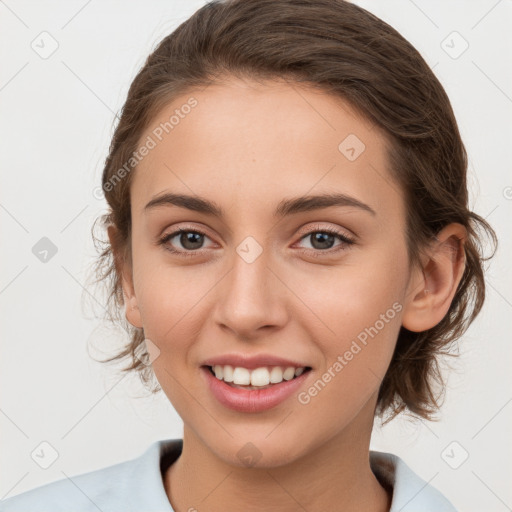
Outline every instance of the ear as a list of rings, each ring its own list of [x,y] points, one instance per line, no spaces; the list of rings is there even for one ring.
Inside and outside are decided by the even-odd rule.
[[[464,246],[467,236],[467,230],[461,224],[453,223],[443,228],[437,235],[435,244],[430,248],[421,269],[416,268],[411,275],[407,292],[402,320],[402,325],[407,329],[414,332],[419,332],[427,330],[438,324],[444,317],[448,311],[464,271],[466,262]]]
[[[120,242],[119,233],[115,226],[111,225],[108,228],[108,234],[113,253],[114,260],[117,274],[121,279],[125,309],[125,316],[128,322],[138,328],[143,328],[140,312],[138,306],[133,283],[132,270],[131,264],[125,258],[121,250],[121,246]]]

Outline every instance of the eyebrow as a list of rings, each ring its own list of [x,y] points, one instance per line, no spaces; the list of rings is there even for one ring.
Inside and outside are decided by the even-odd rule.
[[[283,217],[304,212],[317,210],[334,206],[341,207],[355,207],[367,212],[375,216],[376,212],[370,206],[351,196],[341,193],[333,193],[329,194],[314,195],[283,199],[276,208],[273,214],[274,217]],[[164,193],[154,197],[144,208],[144,213],[154,208],[171,205],[187,209],[208,215],[224,218],[226,214],[221,207],[214,202],[201,197],[183,194]]]

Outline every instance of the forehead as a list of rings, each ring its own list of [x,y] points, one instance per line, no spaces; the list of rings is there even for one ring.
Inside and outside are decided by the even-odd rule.
[[[206,197],[218,204],[225,204],[228,197],[228,207],[255,212],[260,209],[268,212],[284,198],[323,193],[341,192],[354,196],[386,215],[400,207],[401,192],[387,170],[387,142],[382,132],[359,114],[344,100],[308,86],[279,82],[259,83],[234,79],[221,84],[212,84],[202,90],[192,90],[176,98],[159,112],[140,139],[141,145],[152,139],[151,148],[137,166],[131,188],[132,209],[141,215],[146,204],[158,194],[166,191]]]

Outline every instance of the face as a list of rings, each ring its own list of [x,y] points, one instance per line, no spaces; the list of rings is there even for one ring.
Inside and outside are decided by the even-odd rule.
[[[370,430],[378,390],[393,353],[409,288],[409,267],[406,246],[404,197],[387,170],[385,137],[340,99],[302,86],[276,82],[260,84],[234,79],[180,96],[160,112],[141,139],[141,145],[151,139],[155,142],[134,171],[131,192],[133,266],[124,285],[128,321],[143,329],[152,346],[154,372],[164,392],[184,421],[185,429],[217,457],[231,464],[242,465],[240,452],[250,441],[259,455],[258,466],[271,466],[291,462],[345,436],[350,431]],[[256,404],[253,410],[233,408],[211,390],[212,379],[225,388],[230,386],[215,378],[204,365],[212,359],[235,355],[241,358],[264,355],[309,368],[299,378],[284,382],[290,389],[266,408],[256,399],[243,404]],[[146,208],[147,204],[165,194],[188,195],[213,204],[221,213],[186,207],[186,202],[160,201]],[[336,203],[304,201],[308,196],[339,195]],[[167,134],[161,127],[174,114],[173,127]],[[260,360],[252,366],[275,367]]]

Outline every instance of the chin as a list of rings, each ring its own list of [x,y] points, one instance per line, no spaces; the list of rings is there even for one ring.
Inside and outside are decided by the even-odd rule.
[[[292,436],[286,436],[290,441],[290,443],[285,443],[283,438],[276,435],[275,439],[265,439],[267,433],[252,437],[243,435],[238,438],[231,439],[222,444],[216,443],[212,450],[218,458],[222,460],[227,464],[241,468],[268,469],[286,465],[298,459],[302,455],[297,450],[297,443],[290,440],[299,438]]]

